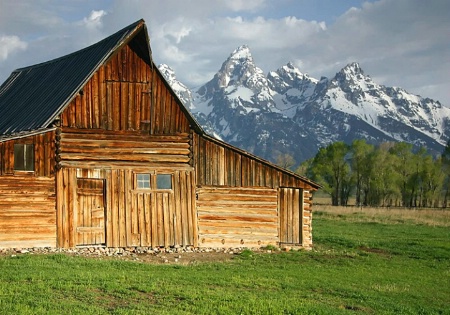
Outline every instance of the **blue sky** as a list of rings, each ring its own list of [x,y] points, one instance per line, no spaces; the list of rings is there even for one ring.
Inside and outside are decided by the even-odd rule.
[[[255,62],[266,74],[292,61],[302,71],[316,78],[323,76],[331,77],[349,62],[359,62],[363,70],[379,84],[402,87],[413,93],[438,100],[450,107],[450,18],[450,0],[377,0],[369,1],[347,0],[116,0],[0,0],[0,79],[2,83],[14,69],[55,58],[94,43],[141,18],[146,19],[155,63],[166,63],[174,69],[179,80],[192,88],[205,83],[220,69],[222,63],[235,48],[246,43],[250,48]]]

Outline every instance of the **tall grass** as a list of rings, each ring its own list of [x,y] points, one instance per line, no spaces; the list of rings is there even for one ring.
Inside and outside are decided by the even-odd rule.
[[[339,218],[354,222],[373,222],[395,224],[400,224],[404,223],[413,224],[422,224],[432,226],[450,227],[450,209],[426,208],[419,208],[415,209],[399,208],[366,207],[346,206],[314,205],[314,214],[321,214],[334,219]]]

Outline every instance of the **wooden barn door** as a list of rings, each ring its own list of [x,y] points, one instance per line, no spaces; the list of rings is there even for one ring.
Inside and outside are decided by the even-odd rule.
[[[278,195],[278,208],[280,227],[280,245],[288,245],[297,246],[302,245],[302,233],[303,203],[303,190],[294,188],[280,188]]]
[[[76,245],[96,245],[105,244],[105,194],[104,179],[95,179],[77,178],[77,211],[75,219],[76,227]]]

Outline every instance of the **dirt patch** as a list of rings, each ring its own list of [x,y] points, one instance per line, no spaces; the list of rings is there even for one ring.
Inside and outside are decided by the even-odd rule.
[[[246,248],[154,248],[144,248],[140,247],[122,248],[84,247],[83,248],[69,249],[43,248],[28,248],[0,249],[0,256],[9,256],[13,257],[21,255],[38,255],[63,254],[71,256],[86,257],[97,259],[113,259],[146,263],[159,264],[193,265],[201,263],[222,262],[227,262],[232,260],[245,250],[249,250]],[[251,248],[252,252],[269,253],[280,251],[277,249],[270,250],[259,248]]]

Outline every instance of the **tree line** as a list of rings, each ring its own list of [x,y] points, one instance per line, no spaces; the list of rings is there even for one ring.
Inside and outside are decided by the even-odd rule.
[[[356,206],[392,206],[415,207],[447,207],[450,189],[450,141],[440,156],[435,157],[428,153],[425,147],[415,151],[412,144],[401,142],[387,142],[376,146],[368,143],[364,140],[354,140],[350,145],[340,142],[336,142],[320,149],[315,157],[302,163],[295,172],[304,175],[321,184],[324,191],[331,195],[332,205],[348,206],[350,196],[355,196]]]

